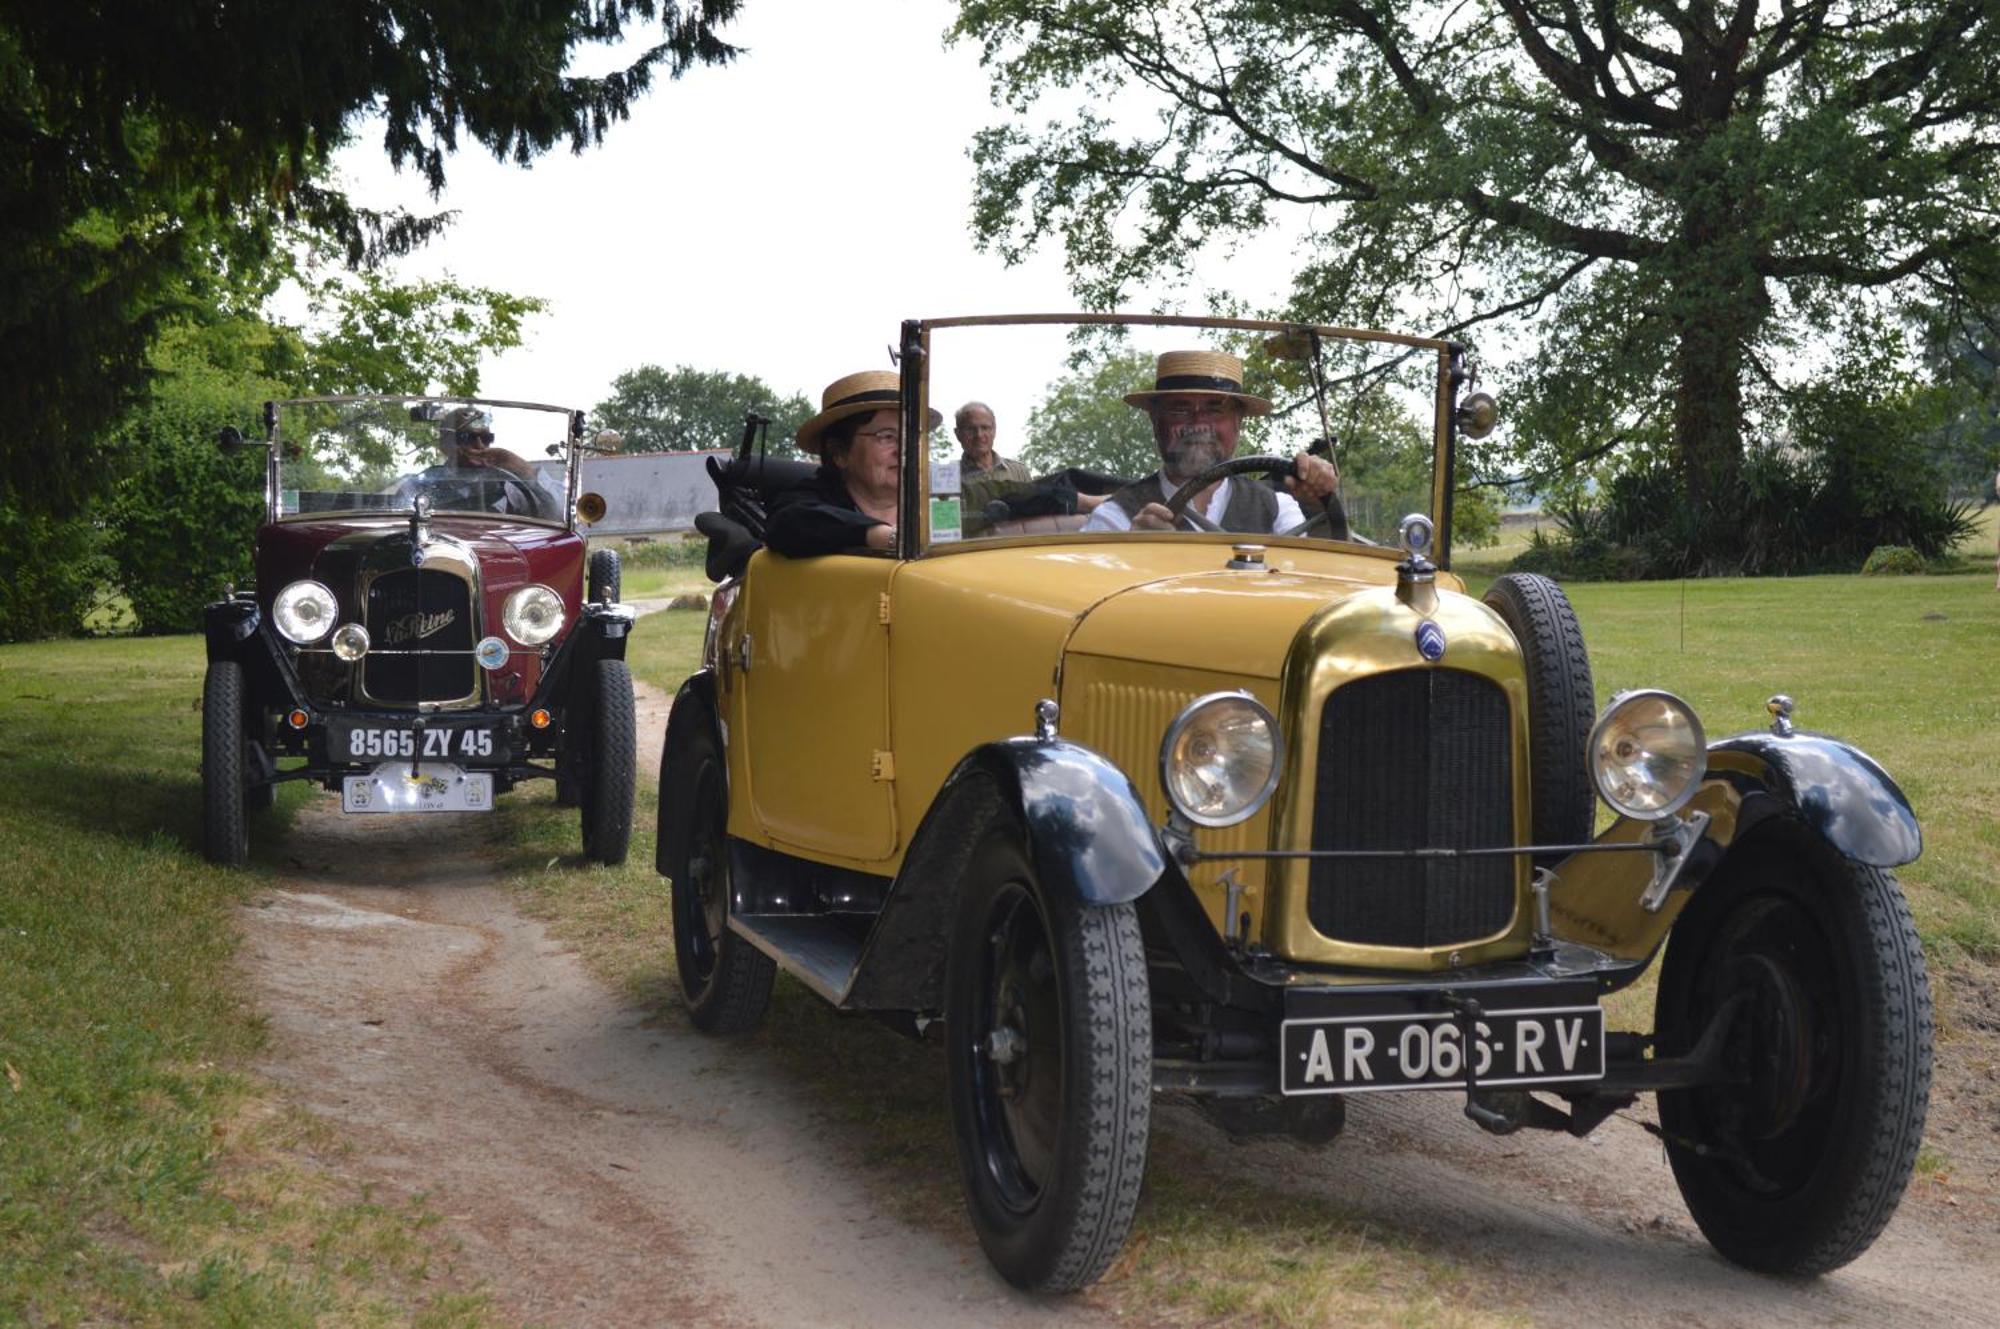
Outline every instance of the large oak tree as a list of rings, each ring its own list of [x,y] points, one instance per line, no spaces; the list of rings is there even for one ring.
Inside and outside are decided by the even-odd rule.
[[[1422,322],[1439,333],[1527,343],[1515,394],[1522,437],[1575,452],[1636,438],[1672,455],[1696,509],[1724,512],[1742,459],[1746,425],[1837,359],[1839,339],[1883,336],[1883,312],[1917,301],[1952,318],[1993,305],[2000,267],[2000,7],[1987,0],[1394,0],[961,0],[957,35],[982,44],[1007,121],[977,139],[976,234],[1011,257],[1059,235],[1086,300],[1108,304],[1138,281],[1174,272],[1206,241],[1269,234],[1287,213],[1306,237],[1292,313],[1362,326]]]
[[[52,513],[71,510],[103,487],[103,433],[142,394],[151,374],[146,351],[167,319],[213,306],[245,267],[265,262],[279,228],[300,224],[335,240],[355,262],[405,250],[435,232],[444,218],[375,214],[326,184],[327,155],[373,115],[388,157],[442,188],[448,156],[468,140],[521,163],[562,143],[580,151],[599,140],[653,80],[734,55],[718,34],[741,0],[482,0],[475,5],[416,0],[97,0],[93,3],[0,0],[0,366],[0,506],[24,503]],[[570,72],[579,51],[622,43],[641,27],[652,41],[619,50],[620,69],[591,77]]]

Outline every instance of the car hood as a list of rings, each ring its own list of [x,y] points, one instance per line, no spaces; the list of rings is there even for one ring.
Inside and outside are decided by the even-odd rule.
[[[385,541],[407,543],[410,527],[408,517],[345,517],[336,519],[287,521],[269,525],[260,534],[257,561],[260,599],[267,601],[287,582],[310,575],[327,582],[343,600],[350,593],[347,584],[367,549]],[[431,535],[461,544],[477,562],[487,594],[503,594],[533,580],[551,584],[570,601],[568,584],[580,565],[582,540],[564,529],[530,523],[461,516],[440,516],[427,523]]]
[[[1095,604],[1083,616],[1067,642],[1067,654],[1126,660],[1240,676],[1277,679],[1296,635],[1315,615],[1359,592],[1383,587],[1384,580],[1294,569],[1287,571],[1208,571],[1164,578],[1132,587]]]

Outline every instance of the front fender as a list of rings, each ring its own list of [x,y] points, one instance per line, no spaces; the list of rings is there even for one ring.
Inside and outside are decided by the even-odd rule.
[[[1577,854],[1556,865],[1551,894],[1552,926],[1557,939],[1581,943],[1623,961],[1646,962],[1656,951],[1683,906],[1761,823],[1777,817],[1792,820],[1849,858],[1872,866],[1892,867],[1915,859],[1921,851],[1921,832],[1906,797],[1878,763],[1851,746],[1821,735],[1752,732],[1721,739],[1709,746],[1709,771],[1687,809],[1710,817],[1701,845],[1661,909],[1646,911],[1640,901],[1653,871],[1650,856],[1637,854]],[[1641,840],[1648,824],[1621,818],[1598,837],[1599,842]]]
[[[1710,771],[1755,782],[1842,854],[1866,865],[1887,868],[1914,861],[1922,852],[1921,829],[1912,808],[1893,778],[1867,754],[1839,740],[1818,734],[1751,732],[1725,738],[1710,745]]]
[[[992,827],[1012,823],[1022,835],[1043,888],[1093,906],[1135,901],[1163,878],[1169,861],[1132,781],[1114,764],[1093,750],[1065,740],[1019,738],[980,746],[964,757],[949,775],[917,831],[861,958],[846,1004],[857,1009],[934,1010],[941,1006],[945,961],[961,882],[974,846]]]
[[[1037,875],[1045,887],[1092,906],[1132,902],[1151,888],[1166,870],[1167,857],[1136,788],[1120,768],[1092,750],[1065,740],[1016,739],[982,746],[964,759],[945,784],[946,795],[961,781],[989,780],[997,785],[1008,808],[1019,813]]]

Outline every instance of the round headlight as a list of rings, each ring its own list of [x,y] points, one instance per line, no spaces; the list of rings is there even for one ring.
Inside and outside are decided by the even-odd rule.
[[[1597,720],[1588,741],[1587,756],[1598,793],[1615,813],[1638,820],[1658,820],[1677,812],[1692,796],[1706,770],[1706,737],[1699,719],[1685,701],[1662,690],[1625,691],[1613,698]]]
[[[475,657],[480,665],[488,670],[496,670],[504,666],[510,656],[505,642],[496,636],[488,636],[480,641],[475,649]]]
[[[1247,693],[1214,693],[1192,702],[1167,729],[1161,748],[1161,778],[1168,798],[1175,810],[1197,825],[1216,827],[1234,825],[1254,815],[1273,794],[1279,775],[1283,752],[1276,722],[1265,708]]]
[[[370,639],[364,627],[356,622],[340,626],[334,633],[331,642],[332,653],[340,660],[351,663],[360,659],[368,652]]]
[[[337,602],[330,589],[314,580],[301,580],[289,584],[278,593],[273,604],[273,619],[280,633],[294,643],[304,645],[320,640],[333,628],[338,612]]]
[[[560,631],[564,622],[563,602],[555,592],[543,585],[528,585],[509,595],[503,609],[502,620],[506,633],[525,646],[540,646],[554,638]]]

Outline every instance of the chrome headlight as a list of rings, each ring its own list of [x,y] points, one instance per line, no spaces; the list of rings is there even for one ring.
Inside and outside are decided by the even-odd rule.
[[[1247,693],[1227,692],[1200,697],[1188,706],[1168,728],[1161,746],[1161,778],[1168,800],[1176,811],[1198,826],[1221,827],[1237,824],[1258,812],[1275,790],[1282,761],[1282,746],[1276,722],[1267,709]]]
[[[312,580],[301,580],[289,584],[278,593],[273,604],[273,620],[280,633],[292,643],[304,645],[320,640],[333,628],[339,609],[333,593],[324,585]]]
[[[564,622],[563,602],[557,594],[546,586],[536,584],[523,587],[510,595],[503,606],[502,622],[507,634],[525,646],[540,646],[554,638],[562,629]]]
[[[348,623],[335,630],[331,643],[333,654],[342,661],[350,663],[360,660],[369,651],[370,639],[364,627],[357,623]]]
[[[1706,771],[1706,742],[1703,727],[1690,706],[1672,693],[1652,689],[1623,692],[1613,697],[1595,723],[1587,745],[1588,764],[1599,795],[1617,814],[1638,820],[1660,820],[1678,811],[1692,797]]]

